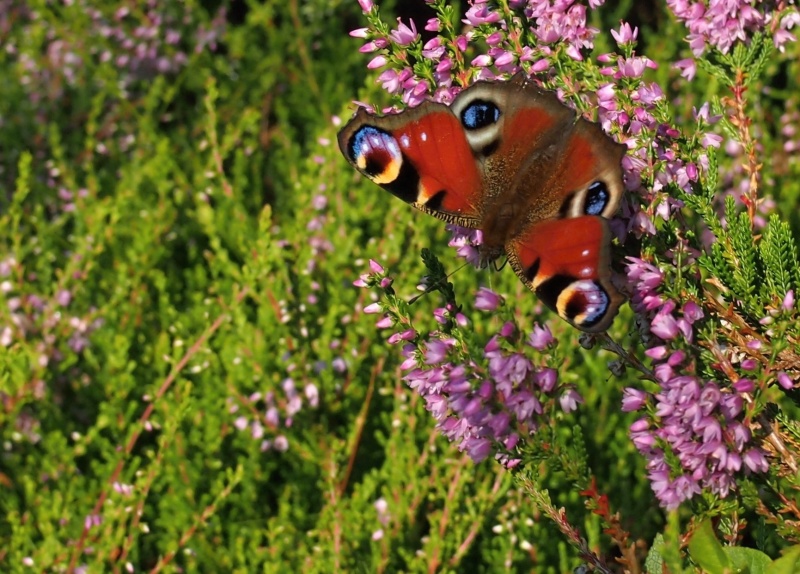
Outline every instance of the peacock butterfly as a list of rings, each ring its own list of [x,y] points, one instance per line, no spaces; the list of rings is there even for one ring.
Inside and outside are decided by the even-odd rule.
[[[546,305],[571,324],[584,331],[599,332],[608,328],[625,298],[610,281],[610,232],[607,219],[615,214],[624,191],[620,163],[626,148],[606,135],[599,125],[579,117],[559,101],[555,94],[539,88],[521,72],[508,81],[478,81],[458,94],[451,106],[429,101],[395,115],[375,116],[361,108],[338,135],[339,146],[346,159],[363,175],[414,207],[445,221],[482,231],[481,260],[487,263],[505,254],[515,273]]]

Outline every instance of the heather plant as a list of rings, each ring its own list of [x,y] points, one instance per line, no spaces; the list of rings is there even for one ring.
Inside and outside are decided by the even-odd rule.
[[[569,0],[516,2],[427,3],[301,2],[234,3],[0,0],[0,335],[0,570],[9,572],[580,571],[796,571],[797,555],[797,312],[798,84],[797,6],[789,2],[670,2],[648,5],[657,17],[645,20],[635,4]],[[629,298],[607,335],[585,336],[547,312],[510,272],[463,266],[477,261],[478,232],[446,226],[408,208],[351,171],[332,142],[358,98],[378,109],[400,110],[429,98],[446,103],[476,79],[504,79],[521,70],[625,144],[625,203],[614,221],[616,282]]]
[[[660,64],[638,49],[638,29],[625,21],[610,31],[615,45],[591,58],[598,29],[588,25],[588,10],[600,10],[602,2],[545,2],[471,3],[463,21],[469,28],[454,27],[453,9],[444,2],[429,2],[437,15],[424,25],[433,37],[424,41],[414,25],[399,21],[394,30],[384,23],[374,3],[360,2],[370,26],[350,33],[367,41],[361,51],[376,53],[367,68],[383,70],[377,81],[401,103],[412,107],[427,98],[446,103],[475,80],[505,78],[524,70],[558,95],[629,147],[623,164],[629,197],[616,224],[634,321],[627,323],[628,341],[621,346],[612,333],[583,342],[588,349],[597,345],[618,355],[610,365],[613,376],[635,370],[641,383],[625,388],[621,409],[638,415],[629,428],[631,441],[645,460],[647,477],[658,503],[668,511],[690,502],[697,522],[711,516],[732,546],[747,534],[748,514],[772,528],[774,539],[795,540],[787,495],[795,489],[796,461],[793,389],[797,378],[795,289],[800,278],[795,243],[789,225],[769,209],[773,199],[761,190],[775,175],[760,156],[791,149],[792,142],[753,121],[763,101],[755,96],[792,66],[778,57],[795,39],[790,30],[800,17],[794,5],[752,6],[747,3],[667,3],[677,20],[688,27],[688,47],[693,55],[672,64],[684,80],[674,79],[668,91],[646,75]],[[540,459],[561,466],[572,449],[539,444],[540,427],[557,420],[551,394],[559,395],[561,411],[572,412],[582,399],[572,384],[559,384],[557,370],[526,358],[527,346],[542,351],[555,343],[550,333],[534,323],[530,336],[518,336],[514,315],[521,316],[517,305],[496,333],[477,340],[463,332],[470,323],[437,261],[432,261],[425,284],[442,293],[446,306],[435,311],[436,329],[413,329],[409,309],[396,299],[394,285],[378,262],[356,284],[384,289],[387,299],[368,310],[385,313],[378,327],[399,329],[388,341],[403,344],[407,384],[419,392],[444,435],[477,462],[491,455],[528,485],[541,484],[532,468]],[[601,515],[628,568],[634,568],[638,558],[589,469],[573,477],[589,508]],[[475,263],[481,233],[455,229],[453,242],[468,261]],[[699,102],[691,83],[700,68],[719,88]],[[475,296],[474,309],[495,310],[503,299],[482,287]],[[691,117],[682,117],[674,102],[685,98],[693,101]],[[577,540],[572,540],[589,563],[595,562]],[[796,197],[796,186],[789,185],[786,194]],[[727,158],[717,153],[724,142]]]

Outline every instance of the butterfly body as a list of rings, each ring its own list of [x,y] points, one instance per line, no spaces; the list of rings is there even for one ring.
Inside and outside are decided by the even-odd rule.
[[[623,193],[620,162],[626,148],[610,139],[598,125],[578,117],[552,93],[539,89],[521,73],[506,82],[478,82],[458,94],[451,106],[429,102],[395,115],[374,116],[361,109],[339,134],[339,145],[344,155],[356,169],[389,192],[422,211],[449,222],[482,231],[481,258],[487,262],[505,254],[518,277],[563,318],[582,330],[596,332],[607,328],[624,299],[610,281],[610,233],[606,219],[614,215]]]

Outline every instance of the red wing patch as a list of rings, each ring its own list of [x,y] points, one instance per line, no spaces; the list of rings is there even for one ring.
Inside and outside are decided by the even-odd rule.
[[[549,307],[570,323],[586,331],[602,331],[609,326],[624,299],[610,281],[611,271],[609,265],[610,236],[606,220],[595,216],[543,221],[530,226],[528,230],[511,240],[506,247],[510,263],[518,275],[539,297]]]

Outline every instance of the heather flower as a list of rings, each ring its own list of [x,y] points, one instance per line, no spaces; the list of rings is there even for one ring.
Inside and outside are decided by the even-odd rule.
[[[472,28],[456,37],[445,20],[430,19],[424,29],[438,34],[421,46],[414,24],[389,32],[362,34],[381,66],[388,66],[378,78],[385,89],[412,106],[426,99],[449,102],[468,81],[505,77],[518,71],[523,63],[564,99],[576,102],[588,117],[595,101],[599,124],[630,150],[623,160],[625,188],[632,194],[623,201],[618,219],[610,223],[614,233],[631,254],[641,240],[646,256],[626,258],[627,288],[646,356],[653,367],[636,366],[656,388],[651,392],[630,387],[623,392],[622,411],[642,413],[630,430],[631,441],[645,458],[653,491],[664,508],[674,508],[705,490],[723,497],[736,490],[742,474],[764,472],[769,464],[750,427],[751,400],[766,383],[757,377],[773,377],[782,389],[794,387],[787,372],[769,373],[764,363],[734,352],[734,342],[723,340],[720,359],[739,371],[738,379],[700,355],[695,339],[719,322],[719,315],[700,286],[699,262],[708,254],[680,228],[687,207],[692,209],[710,178],[715,155],[704,150],[721,147],[724,139],[708,129],[721,118],[712,116],[707,103],[692,111],[694,132],[668,117],[669,104],[660,85],[645,80],[656,62],[635,52],[638,30],[625,22],[611,32],[619,51],[589,59],[596,30],[587,25],[588,12],[603,2],[531,1],[499,5],[482,1],[471,2],[463,21]],[[468,320],[452,302],[434,311],[432,333],[412,325],[390,293],[387,304],[366,307],[381,316],[379,327],[394,329],[388,341],[403,344],[405,382],[421,396],[443,434],[476,461],[493,455],[509,468],[518,463],[512,450],[543,423],[555,407],[570,413],[583,401],[576,389],[559,382],[557,369],[540,354],[552,350],[555,341],[547,328],[536,325],[527,337],[511,320],[499,325],[480,350],[468,347],[472,340],[458,333]],[[689,30],[688,41],[696,57],[711,49],[724,53],[778,16],[763,5],[732,2],[673,0],[668,5]],[[449,226],[457,253],[475,266],[481,266],[479,231]],[[496,312],[503,298],[483,287],[476,293],[474,307]],[[789,290],[779,308],[773,299],[768,319],[794,312],[794,294]],[[382,284],[383,269],[361,277],[355,284],[390,289],[391,281]],[[577,68],[597,73],[566,80],[559,76],[566,57]],[[696,75],[696,60],[686,59],[675,64],[685,79]],[[773,39],[790,40],[780,32],[796,22],[782,13]],[[763,348],[753,342],[746,345],[751,352],[767,353],[768,343]],[[415,49],[401,50],[415,41]],[[435,284],[426,280],[425,291]]]
[[[528,343],[536,350],[541,351],[553,344],[554,340],[552,334],[547,326],[542,327],[537,324],[535,324],[529,338]]]
[[[485,311],[494,311],[500,306],[503,301],[499,295],[492,291],[484,287],[481,287],[476,295],[475,308]]]
[[[391,38],[398,46],[405,46],[415,41],[419,36],[414,22],[410,20],[410,27],[401,22],[399,17],[398,20],[398,28],[390,33]]]
[[[787,390],[794,388],[794,384],[790,377],[784,372],[780,372],[777,377],[778,384],[784,389]]]

